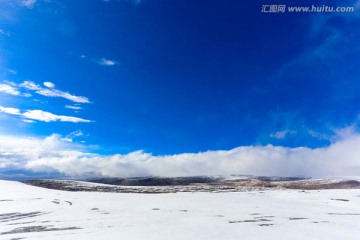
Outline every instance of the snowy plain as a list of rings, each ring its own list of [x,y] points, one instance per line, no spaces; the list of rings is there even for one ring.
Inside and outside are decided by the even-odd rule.
[[[238,239],[257,240],[267,239],[282,240],[326,239],[330,240],[348,239],[359,239],[360,231],[360,189],[330,190],[315,190],[309,191],[276,189],[218,193],[200,192],[187,192],[159,194],[86,192],[69,192],[36,187],[13,181],[0,181],[0,240],[18,240],[23,239],[30,240],[68,240],[72,239],[83,240],[100,240],[117,239],[138,240],[142,239],[157,240],[167,239],[182,240]]]

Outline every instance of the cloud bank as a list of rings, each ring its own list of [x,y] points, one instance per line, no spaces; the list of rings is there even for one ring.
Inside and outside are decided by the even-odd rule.
[[[174,155],[157,156],[141,151],[137,151],[127,154],[101,155],[88,152],[84,146],[64,140],[59,134],[44,138],[35,138],[0,136],[0,169],[17,169],[43,172],[44,171],[56,171],[73,177],[90,176],[126,177],[157,176],[171,177],[180,176],[246,174],[275,176],[357,176],[360,171],[360,133],[353,132],[345,137],[339,135],[336,141],[326,147],[312,149],[303,147],[297,148],[291,148],[268,145],[264,146],[245,146],[223,151],[211,151],[196,153],[186,153]]]

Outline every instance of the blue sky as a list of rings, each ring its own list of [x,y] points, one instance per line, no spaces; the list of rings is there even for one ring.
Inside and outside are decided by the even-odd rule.
[[[359,55],[360,51],[359,13],[287,13],[276,14],[261,13],[262,1],[176,0],[90,0],[16,0],[10,1],[0,0],[0,131],[3,141],[16,142],[14,138],[38,141],[56,140],[64,148],[108,157],[120,155],[142,154],[154,156],[177,156],[182,154],[255,147],[276,146],[291,151],[298,148],[313,150],[330,148],[345,136],[357,136],[359,123],[360,81]],[[280,3],[295,6],[320,5],[343,6],[360,6],[356,1],[290,1]],[[7,157],[3,169],[17,168]],[[267,4],[279,4],[269,0]]]

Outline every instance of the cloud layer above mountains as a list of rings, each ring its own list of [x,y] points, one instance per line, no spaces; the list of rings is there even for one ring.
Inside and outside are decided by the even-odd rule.
[[[30,170],[36,172],[59,172],[72,177],[93,176],[123,177],[158,176],[168,177],[183,176],[216,175],[245,174],[275,176],[355,176],[360,172],[360,134],[347,129],[339,132],[334,142],[328,146],[314,149],[306,148],[295,148],[279,147],[270,145],[264,146],[245,146],[223,151],[210,151],[198,153],[186,153],[175,155],[157,156],[141,151],[137,151],[126,154],[102,155],[90,153],[85,146],[67,141],[59,135],[54,135],[44,138],[13,137],[5,136],[0,137],[0,170]]]

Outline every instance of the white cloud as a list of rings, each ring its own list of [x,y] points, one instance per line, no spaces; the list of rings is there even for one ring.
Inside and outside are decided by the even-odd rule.
[[[20,110],[15,108],[8,108],[0,106],[0,112],[9,114],[14,115],[21,115]]]
[[[22,116],[28,119],[30,119],[47,122],[57,122],[55,121],[68,122],[78,123],[81,122],[90,122],[92,121],[80,118],[70,116],[56,115],[52,113],[43,111],[41,110],[28,110],[22,114]]]
[[[30,123],[35,123],[35,121],[26,119],[24,119],[23,122]]]
[[[101,59],[97,62],[101,65],[109,66],[113,66],[119,63],[116,62],[116,61],[103,58]]]
[[[76,110],[80,110],[83,108],[79,106],[66,105],[65,108]]]
[[[82,122],[87,123],[92,121],[88,120],[71,116],[57,115],[56,115],[52,113],[40,110],[28,110],[23,113],[18,109],[14,108],[8,108],[0,106],[0,112],[13,115],[18,115],[26,119],[27,120],[34,120],[46,122],[56,122],[58,121],[63,122],[67,122],[78,123]]]
[[[31,8],[33,8],[34,4],[35,6],[36,0],[21,0],[19,3],[20,6],[26,7],[30,9]]]
[[[20,93],[17,89],[17,88],[14,87],[9,84],[4,84],[0,83],[0,92],[1,92],[12,95],[16,96],[20,95]]]
[[[55,84],[51,82],[46,82],[42,83],[45,84],[43,85],[49,88],[54,88],[55,86]]]
[[[61,91],[54,88],[48,87],[51,86],[55,87],[56,86],[52,83],[50,82],[46,82],[43,84],[49,88],[44,88],[39,85],[38,85],[31,81],[24,81],[24,82],[19,85],[19,86],[29,90],[35,91],[37,94],[49,97],[57,97],[64,98],[77,103],[90,103],[89,99],[85,97],[81,96],[78,96],[70,94],[71,93]]]
[[[99,176],[121,177],[156,176],[172,177],[177,176],[212,175],[246,174],[275,176],[311,176],[315,177],[338,176],[354,176],[360,173],[360,133],[354,133],[344,138],[339,140],[326,147],[312,149],[303,147],[297,148],[278,147],[270,145],[266,146],[246,146],[224,151],[210,151],[198,153],[186,153],[175,155],[156,156],[142,151],[136,151],[128,154],[102,155],[89,153],[84,146],[64,141],[61,136],[55,135],[45,138],[27,138],[0,136],[0,165],[4,168],[19,168],[37,171],[57,171],[72,176],[83,176],[89,173]]]

